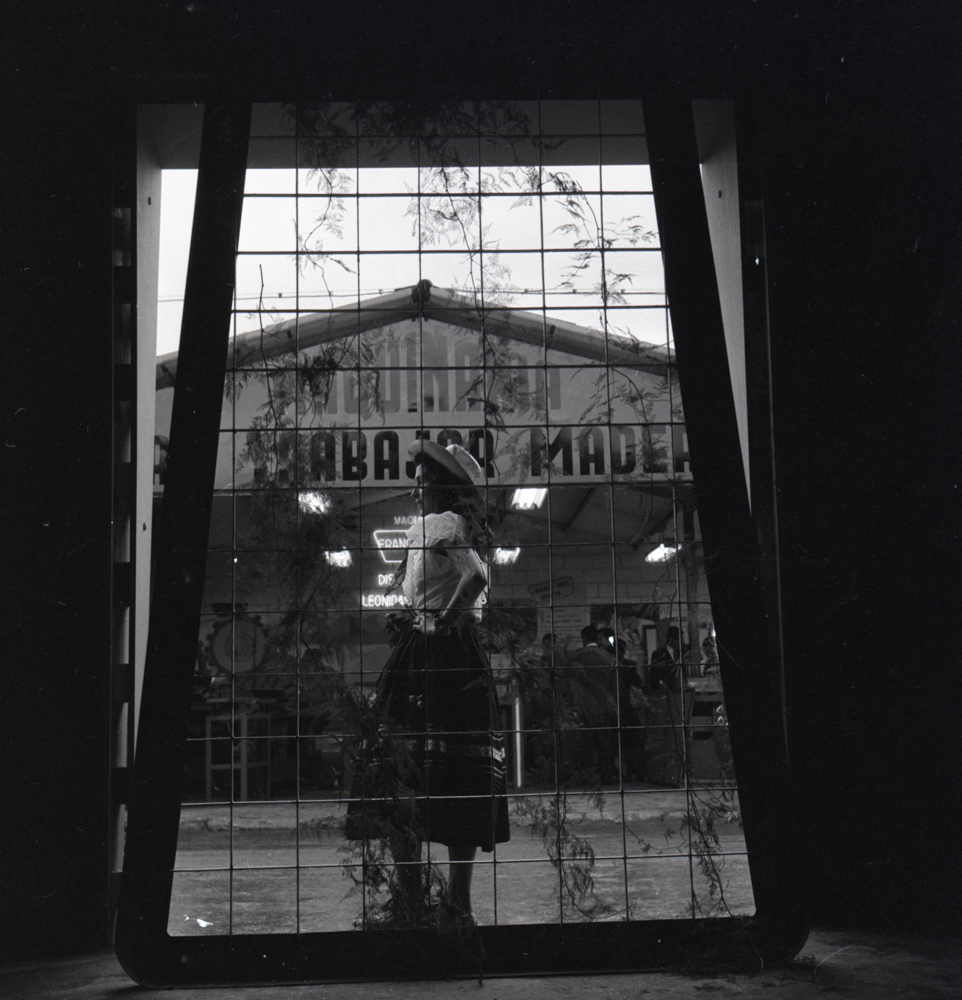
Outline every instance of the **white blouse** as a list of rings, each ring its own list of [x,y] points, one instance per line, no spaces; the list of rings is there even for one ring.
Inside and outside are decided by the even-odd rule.
[[[468,555],[472,548],[467,521],[451,510],[440,514],[428,514],[407,531],[408,545],[408,560],[402,587],[403,593],[414,610],[440,611],[448,607],[463,575],[471,570]],[[481,608],[487,599],[483,590],[472,607],[472,614],[480,621]],[[444,555],[431,550],[436,548],[444,551]]]

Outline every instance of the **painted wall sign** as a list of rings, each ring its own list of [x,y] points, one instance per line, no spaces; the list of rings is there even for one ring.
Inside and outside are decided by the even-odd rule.
[[[677,392],[666,369],[584,363],[566,356],[555,364],[541,346],[504,337],[496,351],[482,334],[451,324],[433,322],[419,334],[410,324],[384,327],[344,341],[336,366],[317,348],[272,361],[277,365],[262,373],[238,372],[231,395],[225,399],[217,474],[218,487],[242,487],[261,476],[255,448],[249,447],[259,434],[271,436],[271,449],[297,455],[297,466],[317,485],[406,485],[414,481],[414,465],[406,459],[409,444],[418,437],[465,446],[480,463],[489,481],[504,484],[562,480],[576,482],[664,480],[690,477],[686,435]],[[163,388],[157,392],[157,475],[162,479],[173,389]]]
[[[532,585],[527,588],[531,596],[536,602],[551,603],[563,597],[573,596],[574,591],[574,582],[571,576]]]
[[[562,640],[567,644],[577,647],[580,643],[581,629],[590,622],[590,608],[583,606],[566,607],[562,606],[557,608],[543,607],[539,608],[537,613],[538,619],[537,627],[539,636],[550,633],[558,640]]]
[[[460,443],[476,458],[488,479],[522,483],[547,477],[595,481],[638,474],[647,478],[684,478],[690,476],[685,425],[672,424],[535,427],[502,431],[489,428],[445,428],[438,431],[410,428],[383,430],[332,429],[309,432],[309,468],[313,481],[348,484],[361,482],[385,485],[414,482],[415,466],[407,458],[408,445],[417,438],[436,440],[443,446]]]

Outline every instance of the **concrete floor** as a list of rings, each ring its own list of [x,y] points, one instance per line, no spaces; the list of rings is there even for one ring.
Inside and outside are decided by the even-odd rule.
[[[815,930],[795,961],[783,967],[746,974],[727,974],[713,977],[660,973],[490,979],[481,984],[476,981],[447,981],[259,987],[176,989],[159,994],[166,1000],[264,1000],[392,1000],[414,1000],[476,997],[480,1000],[557,1000],[572,998],[603,998],[607,1000],[657,1000],[696,996],[806,1000],[931,1000],[962,997],[962,942],[956,939]],[[152,992],[135,985],[125,974],[111,951],[78,957],[0,968],[0,996],[7,1000],[97,1000],[114,997],[131,997]]]

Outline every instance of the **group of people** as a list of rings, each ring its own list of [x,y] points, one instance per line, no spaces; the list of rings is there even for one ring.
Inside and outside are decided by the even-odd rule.
[[[641,777],[644,736],[632,699],[634,689],[641,690],[643,685],[634,662],[622,656],[617,638],[611,629],[588,624],[581,631],[582,647],[569,655],[563,667],[563,686],[568,687],[590,680],[592,687],[602,696],[597,700],[598,710],[582,720],[590,734],[591,766],[601,784],[615,783],[619,777],[619,764],[625,780],[635,780]]]
[[[644,674],[639,669],[640,664],[625,655],[618,637],[610,627],[589,624],[580,631],[581,647],[568,653],[552,634],[542,636],[542,657],[556,670],[556,687],[563,692],[562,700],[573,704],[574,721],[585,731],[588,756],[587,766],[601,784],[644,779],[646,732],[640,708],[650,697],[680,691],[682,687],[682,651],[679,629],[674,626],[668,627],[665,643],[654,652]]]

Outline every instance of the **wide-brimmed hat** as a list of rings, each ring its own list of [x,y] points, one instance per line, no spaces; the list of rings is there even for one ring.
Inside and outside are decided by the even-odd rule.
[[[445,447],[426,439],[417,439],[409,445],[408,453],[414,461],[424,456],[432,459],[465,485],[479,488],[484,485],[484,476],[481,466],[468,451],[458,444],[452,444]]]

